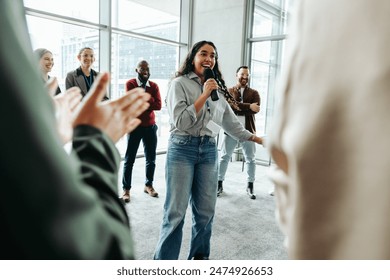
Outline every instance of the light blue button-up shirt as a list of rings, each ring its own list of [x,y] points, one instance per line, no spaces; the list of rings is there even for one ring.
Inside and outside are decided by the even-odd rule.
[[[218,92],[219,100],[213,102],[209,97],[204,107],[197,113],[194,104],[202,92],[202,86],[200,78],[194,72],[190,72],[189,74],[178,77],[172,80],[169,86],[167,96],[167,105],[170,118],[170,132],[179,135],[189,135],[197,137],[206,135],[213,137],[217,136],[220,128],[222,127],[224,131],[233,137],[241,141],[247,141],[252,135],[239,121],[231,108],[225,99],[222,93]]]

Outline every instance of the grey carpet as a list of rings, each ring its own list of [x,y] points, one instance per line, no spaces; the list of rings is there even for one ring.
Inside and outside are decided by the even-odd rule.
[[[246,184],[246,171],[241,172],[242,162],[233,161],[229,164],[224,185],[224,193],[218,198],[211,242],[211,250],[210,259],[219,260],[283,260],[288,258],[283,243],[283,237],[275,221],[275,205],[274,198],[267,193],[272,189],[272,184],[267,177],[268,167],[257,165],[255,186],[256,200],[251,200],[245,192]],[[159,194],[159,198],[152,198],[143,192],[144,186],[145,162],[144,158],[137,158],[134,166],[133,177],[133,186],[131,192],[131,202],[126,205],[126,209],[130,218],[131,228],[135,244],[136,258],[142,260],[152,259],[155,247],[157,243],[162,217],[163,204],[165,199],[165,180],[164,176],[165,162],[165,155],[158,155],[157,160],[154,187]],[[183,229],[183,240],[179,259],[186,259],[189,249],[189,243],[191,231],[191,209],[188,208]],[[121,180],[123,163],[122,161],[118,186],[118,194],[121,194]]]

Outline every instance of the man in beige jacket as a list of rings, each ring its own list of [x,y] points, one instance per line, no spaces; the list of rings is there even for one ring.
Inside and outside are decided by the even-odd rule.
[[[277,186],[275,192],[278,208],[278,216],[282,229],[286,235],[289,257],[293,259],[390,259],[390,94],[390,58],[389,54],[390,38],[390,1],[371,1],[319,0],[297,2],[294,28],[291,33],[288,61],[282,88],[281,107],[270,137],[269,149],[277,166],[271,176]]]

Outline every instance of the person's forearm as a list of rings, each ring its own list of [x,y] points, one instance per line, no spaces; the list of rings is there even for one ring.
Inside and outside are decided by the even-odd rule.
[[[203,108],[209,96],[208,94],[204,93],[203,92],[195,102],[194,105],[196,112],[197,113]]]
[[[247,140],[250,141],[251,141],[261,145],[264,145],[264,142],[262,137],[259,137],[254,134],[252,134],[252,136]]]
[[[85,180],[90,180],[87,178],[94,177],[96,182],[100,180],[107,187],[116,191],[115,187],[117,183],[117,175],[119,167],[120,156],[113,142],[98,129],[87,125],[79,125],[74,129],[73,146],[73,152],[77,154],[81,161],[84,169],[89,171],[85,172]]]

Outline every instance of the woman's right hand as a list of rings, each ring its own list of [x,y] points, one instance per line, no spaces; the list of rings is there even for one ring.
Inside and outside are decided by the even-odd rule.
[[[88,125],[96,127],[108,135],[113,141],[115,143],[124,135],[134,130],[141,122],[137,117],[148,108],[150,104],[147,102],[151,96],[139,87],[128,92],[123,96],[115,100],[101,101],[104,96],[107,85],[109,81],[109,73],[104,73],[98,76],[89,92],[81,103],[77,111],[73,124],[74,127],[81,125]]]
[[[212,91],[218,89],[218,85],[215,79],[214,79],[211,78],[206,81],[205,82],[203,85],[203,92],[205,93],[209,96],[210,96]]]

